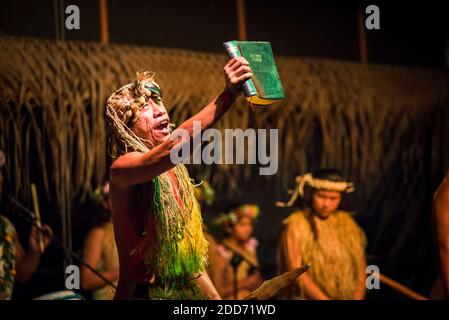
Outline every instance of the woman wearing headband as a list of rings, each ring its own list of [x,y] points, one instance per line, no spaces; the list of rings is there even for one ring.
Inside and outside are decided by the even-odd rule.
[[[278,254],[278,264],[281,272],[289,271],[306,263],[311,263],[311,268],[308,272],[297,279],[296,283],[286,294],[285,299],[316,299],[320,300],[337,299],[363,299],[365,292],[365,270],[366,266],[365,253],[366,238],[364,233],[351,216],[349,212],[342,210],[342,196],[355,190],[353,184],[344,180],[340,172],[332,169],[323,169],[313,174],[307,174],[296,178],[296,187],[290,200],[286,203],[278,202],[277,206],[288,207],[296,205],[297,199],[301,199],[301,206],[285,219],[279,243]]]

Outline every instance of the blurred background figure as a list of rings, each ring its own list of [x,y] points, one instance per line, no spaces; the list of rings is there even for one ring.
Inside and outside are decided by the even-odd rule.
[[[7,300],[11,299],[15,279],[21,282],[27,282],[39,267],[41,256],[44,252],[40,246],[39,239],[41,232],[37,227],[32,226],[28,239],[28,250],[25,250],[20,243],[15,227],[6,217],[0,214],[0,300]],[[50,243],[53,236],[52,229],[47,225],[42,225],[43,241],[43,249],[47,248]],[[0,198],[1,200],[3,185],[3,168],[5,164],[5,154],[0,150]]]
[[[316,299],[320,300],[339,299],[363,299],[365,292],[365,270],[366,266],[365,255],[366,238],[364,233],[348,212],[341,209],[342,193],[353,192],[353,184],[345,181],[339,171],[332,169],[321,169],[312,175],[308,174],[296,178],[297,185],[292,197],[288,203],[277,202],[282,207],[295,205],[297,197],[303,198],[301,209],[297,209],[284,220],[284,228],[281,235],[278,251],[278,261],[281,273],[301,266],[306,263],[311,263],[311,269],[297,279],[296,286],[291,286],[285,297],[289,299]]]
[[[90,228],[84,241],[83,254],[84,261],[95,268],[107,279],[116,285],[119,277],[119,266],[117,249],[115,241],[111,216],[109,208],[109,182],[105,182],[103,186],[96,189],[92,196],[94,204],[90,214]],[[109,285],[85,266],[81,266],[81,285],[84,290],[92,291],[92,298],[98,300],[112,300],[115,294],[115,289]]]
[[[259,265],[257,255],[258,240],[252,236],[253,232],[253,223],[260,213],[259,206],[252,204],[245,204],[237,207],[227,213],[222,214],[213,221],[213,224],[221,227],[224,234],[224,238],[220,243],[216,245],[216,258],[211,265],[213,277],[213,282],[223,299],[242,299],[262,284],[263,280],[259,270]]]

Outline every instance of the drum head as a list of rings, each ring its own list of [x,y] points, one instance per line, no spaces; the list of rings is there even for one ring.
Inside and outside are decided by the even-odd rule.
[[[84,299],[81,295],[69,290],[65,290],[63,291],[59,291],[52,293],[46,294],[35,298],[32,300],[84,300]]]

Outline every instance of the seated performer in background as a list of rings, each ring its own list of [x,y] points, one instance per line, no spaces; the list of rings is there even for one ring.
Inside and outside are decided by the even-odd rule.
[[[432,293],[432,298],[439,299],[449,299],[449,172],[437,190],[434,196],[433,207],[433,220],[436,233],[439,259],[440,263],[438,273],[436,285]]]
[[[221,243],[216,246],[216,258],[214,262],[211,266],[213,277],[212,279],[218,291],[224,299],[243,299],[262,284],[263,280],[258,269],[257,249],[258,241],[252,236],[253,230],[253,222],[259,215],[260,210],[258,206],[249,204],[245,204],[238,207],[225,214],[220,215],[213,223],[223,228],[225,233],[225,237]],[[234,272],[237,271],[237,288],[234,287]],[[240,259],[240,263],[233,268],[232,264],[238,262]],[[237,289],[237,297],[234,296],[234,289]]]
[[[109,206],[109,182],[106,182],[101,188],[97,188],[94,196],[96,205],[93,212],[89,212],[92,224],[84,242],[83,255],[83,260],[91,266],[95,268],[107,279],[116,285],[119,277],[119,266],[118,255]],[[100,300],[112,300],[115,294],[115,290],[112,286],[105,284],[104,280],[99,277],[84,265],[80,268],[81,274],[81,285],[84,290],[93,291],[92,295],[93,299]]]
[[[348,212],[339,209],[343,193],[353,191],[353,184],[344,181],[340,172],[330,169],[322,169],[312,175],[308,174],[296,178],[296,190],[288,203],[277,202],[277,206],[293,206],[299,195],[303,198],[302,209],[296,210],[284,220],[284,227],[280,238],[278,252],[278,264],[281,272],[289,271],[306,263],[312,263],[309,271],[297,279],[296,284],[287,290],[285,298],[290,299],[363,299],[365,292],[366,267],[365,252],[366,239],[364,233]]]
[[[43,253],[40,246],[39,239],[41,232],[33,225],[28,238],[28,250],[25,251],[20,242],[14,226],[6,217],[0,214],[0,300],[7,300],[11,299],[12,292],[15,279],[21,282],[27,282],[39,267],[41,256]],[[43,225],[42,228],[44,232],[43,239],[44,249],[50,244],[53,233],[51,229],[48,225]],[[1,198],[3,183],[3,167],[5,163],[5,154],[0,150],[0,200]]]
[[[178,127],[189,133],[188,137],[177,139],[170,139],[170,120],[162,101],[162,94],[158,84],[154,80],[154,74],[149,72],[140,72],[135,81],[124,86],[111,95],[107,101],[106,114],[109,127],[109,141],[110,153],[114,160],[110,169],[110,185],[111,209],[120,265],[120,276],[115,299],[219,299],[220,297],[205,271],[208,245],[203,233],[201,212],[194,195],[194,188],[184,164],[174,164],[169,157],[174,147],[184,143],[189,143],[193,136],[193,121],[201,122],[201,131],[210,128],[229,109],[241,92],[241,84],[252,76],[248,62],[243,58],[237,58],[229,61],[224,68],[226,83],[224,91],[197,114],[183,123]]]

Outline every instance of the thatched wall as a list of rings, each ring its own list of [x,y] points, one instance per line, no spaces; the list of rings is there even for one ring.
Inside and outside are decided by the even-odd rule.
[[[413,200],[414,191],[431,187],[422,183],[433,182],[432,178],[441,174],[442,110],[449,107],[448,74],[444,71],[361,64],[327,60],[277,57],[278,66],[287,97],[282,103],[251,113],[242,100],[217,124],[218,128],[279,128],[279,153],[280,165],[278,174],[271,178],[278,191],[293,183],[293,175],[321,166],[337,167],[358,184],[360,208],[368,216],[382,212],[384,201],[391,201],[390,208],[399,206],[399,202],[391,198],[392,192],[401,195],[401,201]],[[176,123],[180,123],[209,102],[224,86],[222,69],[227,58],[223,55],[170,49],[76,42],[59,42],[46,40],[0,37],[0,148],[7,152],[6,179],[16,195],[29,198],[30,172],[38,166],[39,189],[54,200],[65,219],[64,223],[67,234],[70,223],[69,213],[75,196],[83,195],[103,179],[106,170],[105,145],[104,103],[111,92],[134,77],[136,70],[147,68],[156,72],[164,92],[166,105]],[[252,173],[248,166],[227,166],[201,167],[201,175],[221,190],[231,190],[224,197],[237,190],[242,179],[249,179]],[[379,230],[386,228],[391,215],[379,214]],[[406,225],[403,232],[407,232],[411,229]],[[30,154],[38,156],[30,160]]]

